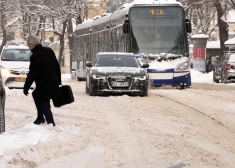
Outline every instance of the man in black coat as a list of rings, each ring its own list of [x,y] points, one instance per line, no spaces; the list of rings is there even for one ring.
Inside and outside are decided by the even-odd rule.
[[[52,113],[50,107],[50,99],[55,98],[59,96],[59,85],[61,85],[61,73],[60,66],[54,52],[51,48],[44,47],[40,44],[39,40],[36,36],[30,35],[27,39],[27,44],[32,53],[30,60],[29,73],[28,73],[26,81],[24,85],[23,92],[26,96],[29,94],[28,91],[34,81],[36,85],[36,87],[32,93],[33,98],[37,109],[37,118],[34,122],[34,124],[41,124],[45,122],[44,115],[48,124],[53,124],[54,127],[55,124]]]

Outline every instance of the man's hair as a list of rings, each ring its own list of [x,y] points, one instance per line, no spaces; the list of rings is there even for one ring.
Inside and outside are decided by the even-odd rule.
[[[37,36],[33,35],[29,35],[27,38],[27,43],[36,45],[39,44],[40,44],[40,42]]]

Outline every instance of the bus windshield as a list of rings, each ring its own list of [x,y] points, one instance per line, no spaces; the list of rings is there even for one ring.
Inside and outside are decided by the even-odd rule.
[[[184,19],[184,12],[182,7],[176,6],[155,6],[153,7],[133,7],[130,11],[129,18],[130,16],[130,23],[132,31],[132,42],[133,40],[132,48],[132,52],[136,53],[157,54],[165,53],[180,54],[185,55],[183,54],[188,53],[187,42],[187,35],[185,30]]]

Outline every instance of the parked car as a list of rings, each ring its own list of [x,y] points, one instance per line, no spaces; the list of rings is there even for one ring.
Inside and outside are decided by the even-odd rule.
[[[5,132],[5,112],[4,114],[5,108],[5,102],[6,98],[5,94],[5,90],[4,83],[3,85],[1,74],[0,76],[0,80],[1,78],[0,83],[0,134],[3,132]]]
[[[229,52],[230,53],[225,53],[221,58],[220,60],[218,56],[217,55],[215,62],[213,70],[213,81],[217,83],[218,83],[220,79],[221,83],[226,83],[231,79],[235,79],[235,53]]]
[[[27,46],[23,45],[6,45],[8,46],[4,46],[2,51],[0,55],[0,60],[1,72],[3,83],[6,86],[11,89],[12,88],[23,88],[24,83],[26,79],[27,75],[29,71],[29,67],[30,61],[31,52]]]
[[[148,68],[149,66],[148,64],[144,64],[141,66],[137,59],[135,55],[131,53],[111,52],[105,52],[101,53],[98,53],[96,57],[92,63],[86,63],[87,68],[86,77],[86,93],[92,96],[99,94],[116,93],[126,93],[134,95],[147,96],[148,94],[148,74],[144,68]]]

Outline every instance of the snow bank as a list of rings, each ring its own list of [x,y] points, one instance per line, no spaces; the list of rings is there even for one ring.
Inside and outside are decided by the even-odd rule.
[[[191,80],[193,84],[193,82],[202,83],[213,83],[213,72],[209,72],[207,75],[207,73],[203,73],[192,69],[191,72]]]
[[[2,134],[0,140],[0,156],[2,156],[3,152],[6,150],[16,149],[23,148],[30,145],[35,145],[39,143],[40,142],[45,142],[50,139],[51,136],[52,138],[52,135],[49,130],[44,127],[38,125],[32,124],[34,123],[30,123],[28,124],[12,133],[7,132]]]

